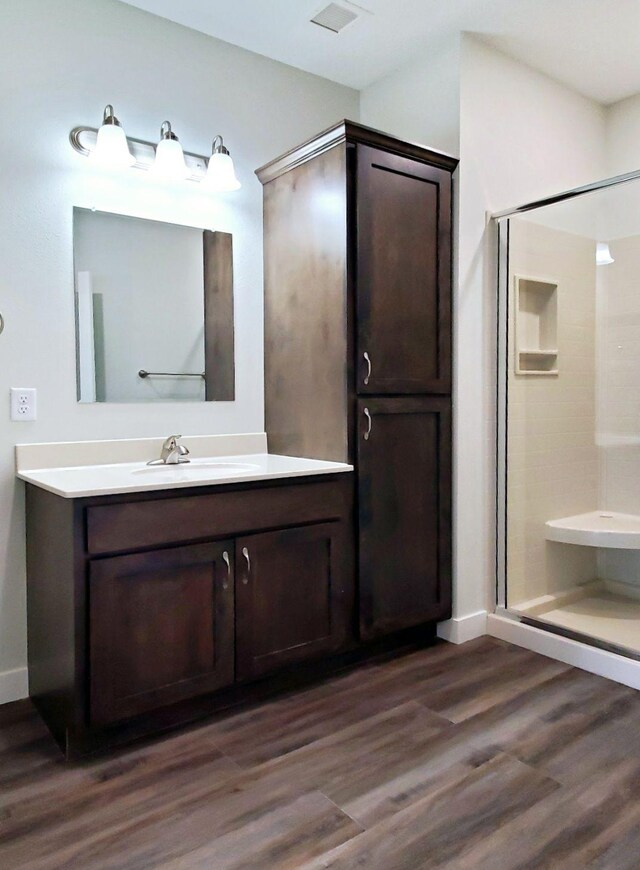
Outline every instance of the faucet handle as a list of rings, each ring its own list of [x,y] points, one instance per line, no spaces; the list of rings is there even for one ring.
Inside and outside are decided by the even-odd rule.
[[[178,440],[183,437],[180,435],[171,435],[163,442],[163,449],[174,449],[177,445]]]
[[[163,443],[159,459],[148,462],[147,465],[155,465],[159,464],[172,465],[182,462],[188,462],[191,460],[185,459],[180,459],[180,457],[188,455],[190,451],[186,446],[178,443],[182,435],[170,435]]]

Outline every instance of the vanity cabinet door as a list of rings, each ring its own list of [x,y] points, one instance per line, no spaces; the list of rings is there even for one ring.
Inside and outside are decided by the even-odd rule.
[[[300,660],[336,649],[344,641],[348,616],[345,598],[345,558],[344,523],[329,522],[242,537],[236,541],[236,592],[237,610],[236,633],[236,671],[238,679],[248,679]]]
[[[360,513],[359,542],[360,636],[370,638],[408,627],[449,617],[451,604],[451,419],[450,400],[442,397],[363,399],[358,402],[359,509]]]
[[[357,291],[357,392],[367,394],[448,394],[451,386],[451,172],[419,161],[358,144],[357,155]]]
[[[234,680],[234,594],[232,545],[221,543],[196,545],[91,561],[89,571],[90,633],[90,717],[93,724],[107,724],[226,686]]]

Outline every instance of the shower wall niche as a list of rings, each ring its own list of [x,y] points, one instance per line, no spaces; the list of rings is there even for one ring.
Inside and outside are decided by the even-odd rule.
[[[558,282],[516,275],[514,281],[515,290],[514,309],[516,321],[516,374],[529,375],[554,375],[558,374],[557,363],[558,356],[557,325]]]

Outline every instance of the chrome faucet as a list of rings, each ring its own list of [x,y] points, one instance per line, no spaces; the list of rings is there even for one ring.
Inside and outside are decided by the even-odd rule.
[[[189,455],[189,451],[187,447],[178,443],[182,435],[171,435],[165,441],[162,446],[160,458],[146,463],[149,465],[157,465],[161,464],[170,465],[188,463],[189,459],[183,458]]]

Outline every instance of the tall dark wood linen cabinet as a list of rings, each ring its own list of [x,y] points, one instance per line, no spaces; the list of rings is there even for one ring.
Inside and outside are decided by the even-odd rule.
[[[405,628],[451,617],[451,374],[452,176],[458,160],[345,120],[256,171],[264,189],[265,311],[265,410],[270,452],[352,462],[356,469],[357,620],[361,639],[373,638]]]

